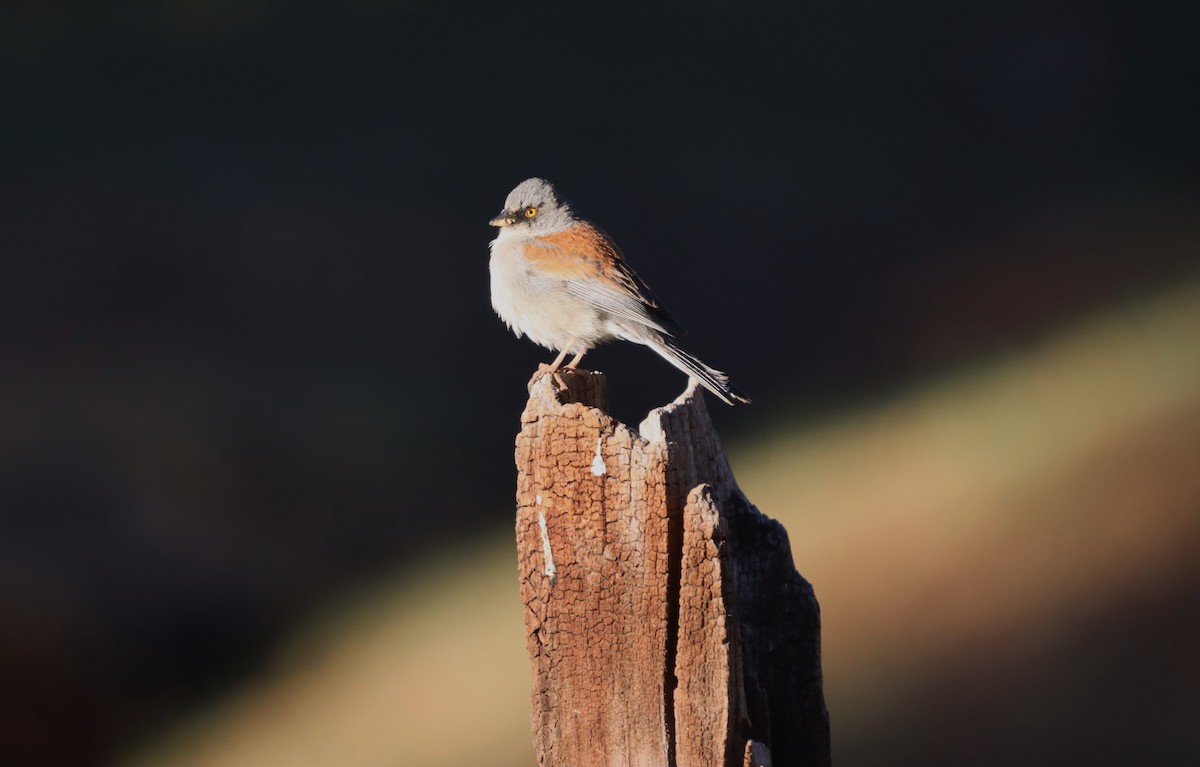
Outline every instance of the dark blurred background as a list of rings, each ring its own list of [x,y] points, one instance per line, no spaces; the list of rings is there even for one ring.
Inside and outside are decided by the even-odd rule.
[[[685,327],[688,350],[730,373],[756,404],[742,411],[711,406],[727,440],[749,440],[783,418],[806,419],[910,389],[944,372],[1020,348],[1065,323],[1190,277],[1200,268],[1199,16],[1193,4],[1022,2],[469,4],[184,0],[115,4],[13,1],[0,6],[0,763],[97,765],[238,685],[314,607],[430,551],[511,526],[512,444],[529,374],[553,354],[511,336],[489,308],[486,223],[517,181],[540,174],[619,241],[633,265]],[[629,422],[681,391],[683,378],[649,351],[625,345],[597,349],[587,363],[608,373],[615,415]]]

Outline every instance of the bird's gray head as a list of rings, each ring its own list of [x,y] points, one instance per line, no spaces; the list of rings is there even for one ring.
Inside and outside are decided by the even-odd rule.
[[[568,205],[558,199],[552,183],[540,178],[531,178],[522,182],[510,192],[505,201],[504,210],[489,222],[493,226],[510,228],[515,233],[519,231],[535,234],[546,234],[558,231],[571,225],[575,219]]]

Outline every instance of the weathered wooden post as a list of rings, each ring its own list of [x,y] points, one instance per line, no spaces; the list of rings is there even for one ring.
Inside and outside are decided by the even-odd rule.
[[[532,729],[539,764],[545,767],[806,767],[830,764],[829,724],[822,691],[818,605],[810,585],[794,570],[786,530],[753,507],[738,489],[695,383],[672,404],[651,412],[637,433],[608,416],[605,378],[598,373],[565,372],[534,377],[516,445],[518,557],[528,648],[534,671]]]

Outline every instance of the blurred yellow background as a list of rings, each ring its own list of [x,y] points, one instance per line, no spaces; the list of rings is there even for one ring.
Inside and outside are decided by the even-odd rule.
[[[1012,763],[1013,754],[1037,750],[1039,763],[1087,763],[1115,745],[1143,742],[1148,755],[1185,753],[1194,746],[1200,707],[1200,557],[1200,280],[1192,280],[1077,323],[1004,358],[962,370],[867,407],[807,423],[772,422],[761,439],[727,445],[740,485],[754,503],[787,526],[797,567],[813,584],[822,606],[825,682],[837,764]],[[428,554],[419,564],[323,612],[236,694],[203,707],[123,761],[144,767],[320,767],[527,765],[533,760],[528,724],[529,679],[512,543],[504,530]]]

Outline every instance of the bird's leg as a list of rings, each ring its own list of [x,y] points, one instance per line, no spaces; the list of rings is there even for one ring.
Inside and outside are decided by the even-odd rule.
[[[553,375],[554,379],[558,386],[560,391],[566,391],[567,385],[558,372],[564,360],[575,342],[573,338],[560,352],[553,362],[548,365],[542,363],[539,367],[539,371],[543,370]],[[573,369],[571,364],[566,367]],[[573,362],[579,361],[577,357]]]
[[[588,350],[585,348],[577,353],[573,358],[566,366],[567,369],[574,370],[576,369],[581,360]]]
[[[554,373],[559,369],[570,350],[571,346],[574,342],[573,341],[563,348],[553,362],[547,366],[547,372]]]

